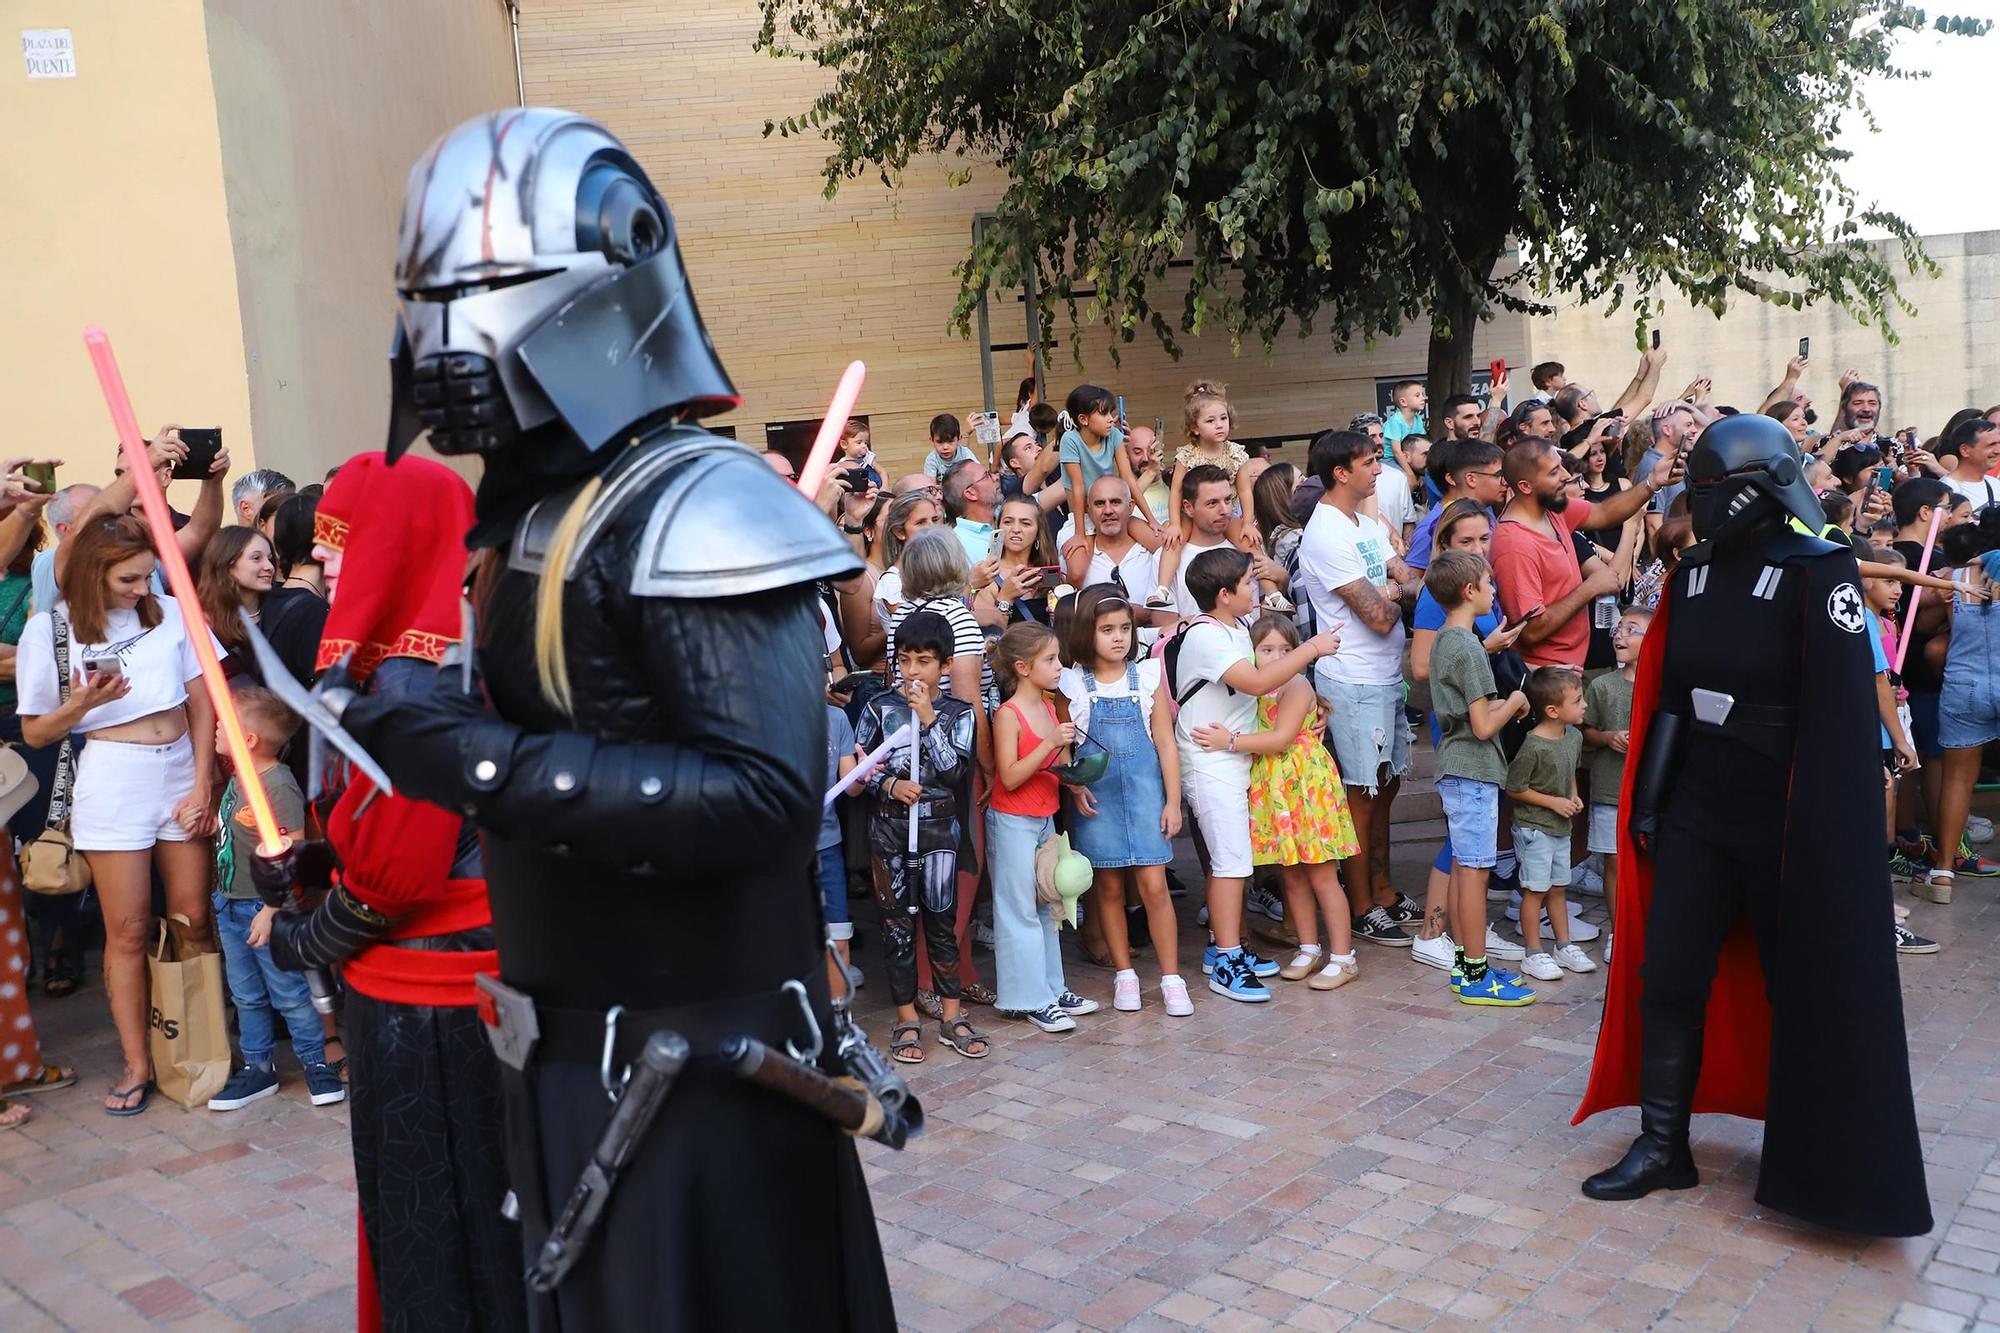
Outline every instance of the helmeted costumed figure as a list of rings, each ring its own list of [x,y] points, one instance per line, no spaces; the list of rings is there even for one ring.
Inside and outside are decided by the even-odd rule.
[[[400,304],[390,456],[426,429],[433,449],[483,458],[471,544],[481,555],[477,662],[490,709],[452,689],[348,704],[344,727],[385,766],[398,791],[464,812],[479,828],[499,958],[498,982],[481,982],[508,1106],[508,1166],[531,1268],[530,1319],[536,1329],[891,1329],[895,1319],[859,1157],[844,1128],[805,1097],[880,1056],[850,1045],[830,999],[817,892],[810,878],[824,781],[825,652],[816,587],[860,570],[833,523],[754,454],[691,423],[739,402],[699,319],[665,203],[617,138],[589,119],[545,108],[480,116],[441,138],[413,168],[396,250]],[[750,1044],[789,1080],[794,1096],[752,1081],[730,1057]]]
[[[477,840],[461,815],[400,793],[383,794],[362,774],[321,764],[320,774],[342,773],[321,795],[328,839],[338,859],[340,884],[310,914],[275,917],[271,948],[280,965],[295,969],[340,966],[349,994],[345,1017],[352,1099],[351,1123],[361,1221],[358,1327],[403,1330],[493,1330],[525,1327],[517,1227],[498,1211],[506,1192],[498,1066],[478,1016],[474,977],[497,966]],[[459,649],[465,532],[472,522],[472,491],[456,473],[428,459],[409,459],[391,475],[384,454],[349,459],[327,490],[315,518],[315,545],[326,550],[331,603],[316,668],[379,698],[431,692],[447,653]]]
[[[1740,414],[1712,423],[1694,444],[1687,469],[1696,545],[1683,557],[1646,637],[1635,688],[1619,854],[1619,939],[1590,1083],[1576,1119],[1636,1102],[1642,1131],[1622,1160],[1582,1184],[1586,1196],[1617,1201],[1699,1183],[1688,1137],[1692,1111],[1722,1112],[1766,1121],[1756,1201],[1827,1228],[1881,1236],[1923,1235],[1932,1225],[1913,1104],[1882,825],[1883,787],[1873,670],[1856,561],[1850,549],[1795,530],[1792,519],[1817,534],[1825,520],[1791,435],[1772,418]]]

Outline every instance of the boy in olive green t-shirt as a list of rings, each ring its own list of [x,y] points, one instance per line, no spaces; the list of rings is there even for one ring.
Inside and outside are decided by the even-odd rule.
[[[1582,973],[1596,970],[1596,964],[1568,938],[1570,926],[1564,892],[1568,882],[1571,819],[1584,808],[1577,794],[1576,775],[1581,760],[1584,690],[1580,672],[1562,665],[1535,669],[1528,682],[1527,693],[1535,723],[1508,767],[1505,785],[1514,807],[1514,838],[1522,895],[1521,928],[1528,955],[1522,965],[1524,974],[1542,980],[1559,980],[1564,969]],[[1553,954],[1541,948],[1541,917],[1546,906],[1555,939]]]
[[[1432,646],[1430,661],[1431,699],[1441,733],[1436,758],[1436,786],[1445,811],[1453,859],[1448,894],[1448,912],[1453,939],[1452,989],[1462,1003],[1515,1008],[1533,1002],[1534,991],[1486,962],[1486,881],[1497,856],[1500,787],[1508,771],[1498,735],[1508,722],[1528,707],[1527,699],[1519,690],[1501,700],[1485,647],[1473,627],[1476,617],[1490,613],[1495,598],[1491,572],[1485,560],[1472,552],[1448,550],[1437,554],[1425,575],[1426,588],[1448,615]],[[1437,928],[1427,913],[1425,932]],[[1437,938],[1427,932],[1423,943]]]

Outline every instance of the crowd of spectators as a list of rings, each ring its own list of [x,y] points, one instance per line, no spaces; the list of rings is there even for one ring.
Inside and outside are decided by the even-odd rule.
[[[1423,383],[1398,383],[1387,418],[1366,412],[1314,437],[1298,459],[1241,443],[1225,388],[1197,381],[1164,429],[1124,425],[1119,395],[1079,384],[1057,411],[1026,382],[998,445],[975,449],[955,416],[933,419],[921,469],[889,479],[864,422],[848,422],[821,503],[867,565],[862,577],[825,586],[830,786],[879,744],[889,757],[828,812],[816,870],[835,950],[853,954],[852,891],[878,904],[880,971],[897,1010],[892,1057],[921,1062],[926,1016],[949,1051],[981,1059],[992,1047],[977,1008],[1060,1033],[1100,1007],[1070,986],[1059,930],[1079,876],[1088,882],[1070,962],[1110,967],[1115,1010],[1145,1006],[1134,952],[1150,948],[1160,1005],[1170,1018],[1194,1012],[1181,930],[1206,928],[1200,971],[1212,995],[1259,1004],[1279,981],[1336,990],[1360,973],[1362,946],[1408,950],[1466,1004],[1515,1007],[1610,957],[1614,939],[1576,908],[1615,885],[1617,809],[1636,661],[1656,603],[1692,533],[1680,479],[1686,449],[1721,414],[1706,376],[1661,401],[1656,348],[1609,408],[1553,362],[1533,368],[1534,395],[1445,398],[1432,427]],[[0,1130],[27,1119],[26,1096],[71,1084],[75,1072],[41,1059],[27,996],[68,997],[82,984],[84,948],[102,941],[106,995],[125,1065],[103,1105],[114,1116],[145,1110],[149,1083],[145,955],[153,920],[166,913],[221,941],[244,1060],[211,1108],[228,1111],[277,1092],[276,1036],[287,1032],[315,1104],[342,1096],[337,1033],[261,948],[269,927],[244,878],[248,836],[179,602],[169,593],[123,457],[110,484],[46,487],[12,464],[0,487],[0,732],[36,781],[0,783],[17,847],[64,834],[90,870],[85,892],[22,892],[12,857],[0,875]],[[1987,595],[2000,571],[2000,407],[1888,432],[1881,392],[1849,371],[1823,431],[1798,357],[1758,407],[1798,439],[1830,520],[1821,536],[1855,545],[1880,672],[1876,714],[1813,723],[1879,727],[1884,757],[1884,854],[1894,878],[1933,904],[1950,904],[1958,880],[2000,875],[1976,849],[1994,830],[1969,810],[1987,746],[2000,738],[2000,625]],[[173,524],[265,781],[288,828],[305,825],[305,738],[263,681],[244,626],[257,625],[292,678],[310,683],[336,555],[313,542],[320,491],[265,468],[233,479],[222,450]],[[1447,828],[1419,902],[1391,881],[1389,837],[1423,734]],[[163,490],[190,452],[170,427],[148,446]],[[1183,886],[1171,870],[1177,845],[1191,845],[1203,880]],[[1936,952],[1896,908],[1898,951]],[[1250,947],[1249,919],[1283,947],[1269,958]]]
[[[1188,915],[1209,934],[1201,965],[1210,992],[1245,1004],[1269,1000],[1273,978],[1332,990],[1359,972],[1359,945],[1408,950],[1467,1004],[1514,1007],[1611,957],[1615,936],[1577,906],[1615,887],[1619,798],[1636,666],[1655,605],[1692,534],[1682,476],[1685,455],[1706,424],[1742,409],[1772,415],[1798,439],[1830,520],[1819,535],[1857,548],[1881,674],[1877,715],[1814,722],[1880,728],[1885,767],[1884,858],[1921,899],[1947,904],[1956,880],[2000,874],[1976,849],[1993,829],[1968,811],[1986,745],[2000,738],[2000,627],[1986,601],[2000,546],[2000,407],[1888,432],[1880,391],[1851,371],[1839,378],[1837,414],[1822,427],[1796,357],[1761,404],[1720,405],[1705,375],[1669,399],[1658,391],[1666,353],[1651,349],[1610,405],[1552,361],[1532,368],[1533,395],[1446,398],[1432,426],[1423,383],[1398,383],[1387,418],[1368,412],[1316,436],[1297,460],[1240,443],[1224,387],[1197,381],[1164,431],[1124,424],[1122,397],[1082,384],[1054,412],[1024,380],[1016,411],[988,460],[950,414],[932,420],[923,471],[885,483],[857,422],[821,500],[869,563],[860,583],[827,589],[830,711],[842,724],[868,714],[876,743],[913,716],[927,766],[948,756],[936,728],[966,733],[951,785],[913,781],[901,748],[856,792],[844,834],[831,823],[821,869],[829,917],[848,936],[847,886],[875,898],[890,936],[896,1059],[923,1060],[920,1015],[941,1021],[944,1045],[975,1059],[990,1049],[966,1001],[1059,1033],[1099,1006],[1069,987],[1058,945],[1060,857],[1082,856],[1092,875],[1074,959],[1112,968],[1114,1009],[1145,1005],[1133,950],[1151,945],[1165,1014],[1192,1013],[1178,933]],[[1420,903],[1390,880],[1390,832],[1422,732],[1448,828]],[[949,874],[935,858],[919,914],[901,838],[865,832],[908,823],[908,805],[948,820]],[[1884,927],[1903,954],[1936,952],[1899,906]],[[1181,886],[1168,865],[1185,837],[1204,872],[1201,885]],[[850,726],[836,724],[828,782],[858,759]],[[1248,947],[1246,912],[1282,947],[1268,958]],[[949,916],[949,984],[927,965]],[[997,991],[981,983],[974,944],[994,946]],[[940,695],[970,705],[968,720],[936,707]]]

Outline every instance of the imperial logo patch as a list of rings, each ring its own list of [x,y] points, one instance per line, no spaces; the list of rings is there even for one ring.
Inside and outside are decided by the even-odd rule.
[[[1827,607],[1829,617],[1836,626],[1850,633],[1862,633],[1865,626],[1863,599],[1856,585],[1851,582],[1845,582],[1835,588],[1829,596]]]

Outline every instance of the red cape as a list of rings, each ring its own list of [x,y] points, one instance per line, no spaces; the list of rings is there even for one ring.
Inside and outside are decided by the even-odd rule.
[[[1640,1007],[1647,921],[1653,886],[1653,860],[1635,849],[1624,817],[1632,809],[1631,787],[1658,695],[1668,631],[1670,589],[1664,592],[1645,638],[1635,684],[1619,826],[1615,939],[1620,941],[1613,953],[1598,1041],[1588,1087],[1572,1123],[1608,1109],[1639,1104],[1642,1021]],[[1772,1013],[1766,994],[1766,979],[1747,915],[1741,917],[1725,942],[1708,1004],[1702,1066],[1692,1109],[1763,1120],[1767,1107]]]

